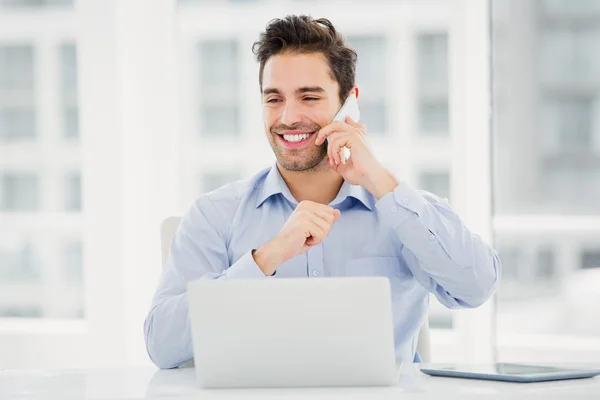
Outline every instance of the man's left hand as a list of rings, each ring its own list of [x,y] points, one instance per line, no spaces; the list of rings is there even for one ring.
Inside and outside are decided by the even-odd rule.
[[[327,138],[328,142],[328,155],[331,168],[337,172],[347,181],[351,184],[363,186],[378,200],[387,193],[392,191],[399,183],[388,170],[384,168],[374,156],[366,139],[366,126],[347,117],[345,123],[336,121],[322,128],[318,133],[315,144],[320,146]],[[344,165],[341,159],[341,151],[344,146],[350,150],[350,156]]]

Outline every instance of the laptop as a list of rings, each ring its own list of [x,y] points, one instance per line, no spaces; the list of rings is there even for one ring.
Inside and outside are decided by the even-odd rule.
[[[195,369],[200,386],[206,388],[330,387],[357,386],[390,386],[398,383],[398,369],[396,365],[389,280],[384,277],[330,277],[313,279],[194,280],[188,283],[189,308]]]

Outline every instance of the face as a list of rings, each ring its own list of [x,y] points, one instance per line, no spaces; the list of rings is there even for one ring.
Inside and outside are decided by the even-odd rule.
[[[338,94],[339,86],[330,74],[330,68],[324,56],[320,53],[306,54],[291,54],[274,55],[265,64],[263,74],[263,91],[262,95],[263,115],[267,137],[281,167],[290,171],[309,171],[325,165],[327,157],[327,144],[315,146],[316,134],[321,128],[330,123],[341,106]]]

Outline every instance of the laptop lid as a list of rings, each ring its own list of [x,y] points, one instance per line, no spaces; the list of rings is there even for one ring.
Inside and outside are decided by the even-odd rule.
[[[340,278],[223,280],[196,280],[188,284],[189,306],[196,372],[202,387],[285,387],[308,386],[377,386],[395,384],[398,378],[394,350],[393,328],[389,279],[382,277],[344,277]]]

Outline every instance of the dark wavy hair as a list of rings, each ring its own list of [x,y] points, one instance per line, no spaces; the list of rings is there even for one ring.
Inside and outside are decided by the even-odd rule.
[[[265,31],[260,34],[259,39],[252,45],[252,50],[260,64],[259,77],[260,90],[262,91],[264,66],[271,56],[287,53],[309,54],[307,53],[323,53],[330,67],[330,76],[339,84],[339,96],[342,104],[349,92],[355,84],[356,72],[357,53],[347,45],[343,36],[339,33],[328,19],[324,18],[315,19],[305,15],[289,15],[284,18],[273,19],[267,25]]]

